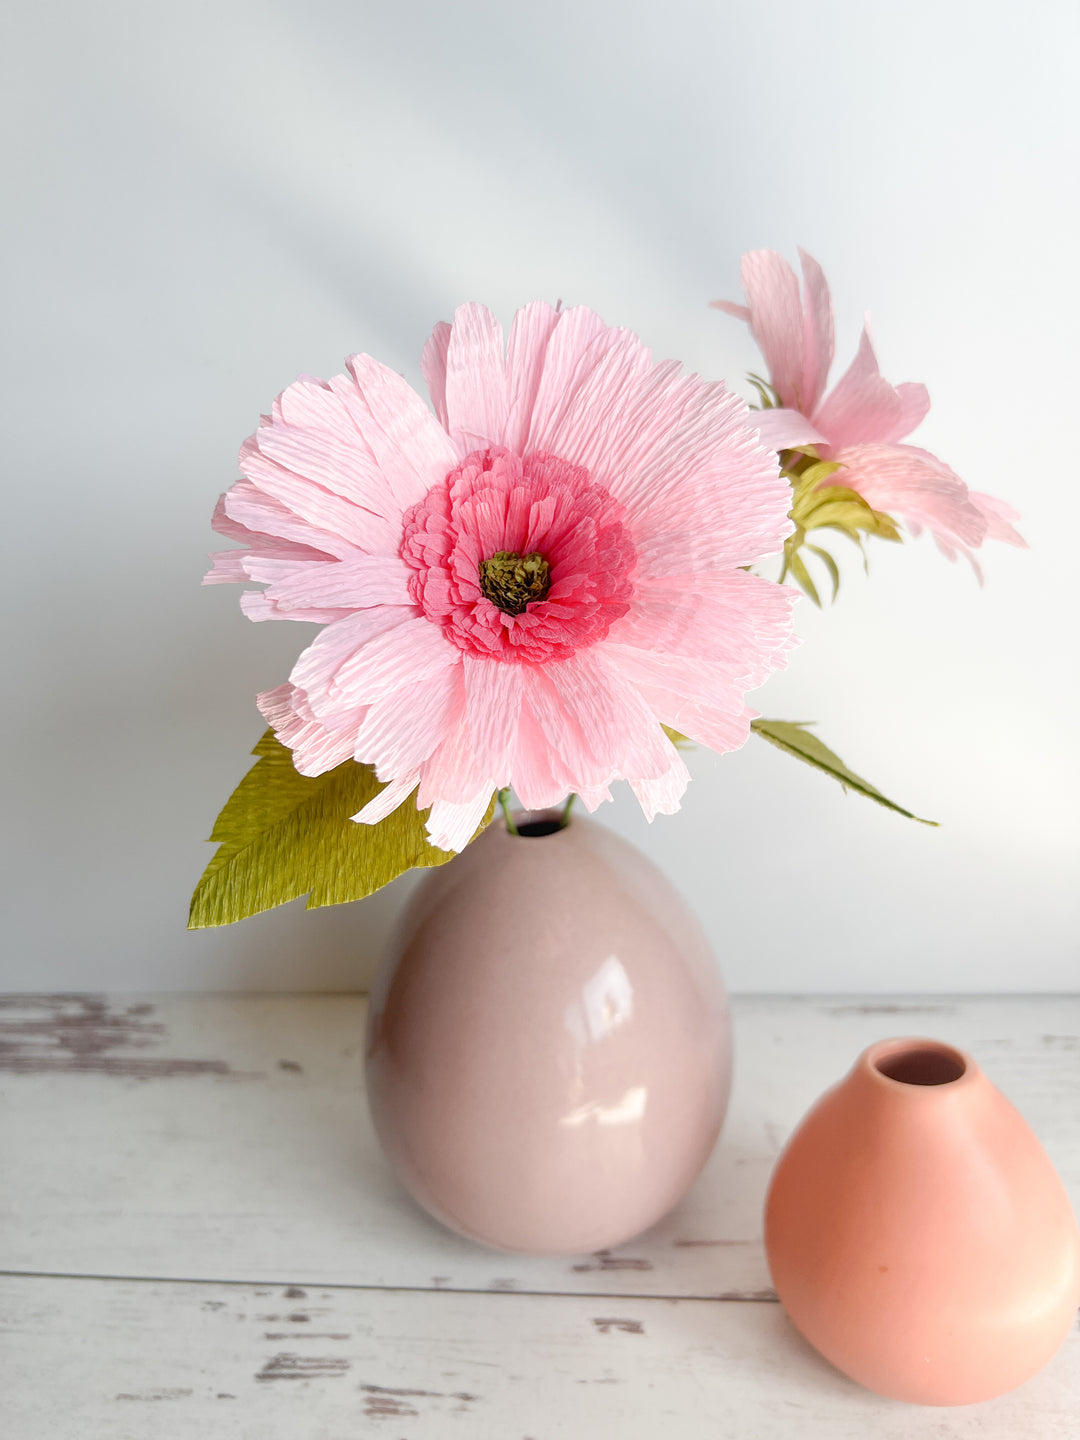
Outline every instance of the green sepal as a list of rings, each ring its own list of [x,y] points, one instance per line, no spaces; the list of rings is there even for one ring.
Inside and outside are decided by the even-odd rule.
[[[234,791],[218,817],[210,839],[219,846],[192,895],[188,928],[226,925],[306,895],[309,909],[357,900],[370,895],[410,868],[438,866],[452,860],[453,854],[430,845],[425,834],[426,811],[419,813],[411,797],[377,825],[365,825],[349,819],[383,789],[371,768],[351,760],[320,776],[304,777],[295,770],[290,752],[267,730],[252,752],[259,758]],[[494,809],[494,796],[477,834],[490,822]]]
[[[804,544],[826,565],[832,583],[834,601],[839,589],[839,570],[831,554],[819,545],[811,545],[806,541],[809,531],[829,528],[839,531],[860,548],[866,561],[863,539],[868,535],[895,542],[902,538],[894,520],[884,512],[876,510],[854,490],[833,481],[833,477],[844,467],[836,462],[820,460],[812,446],[802,451],[782,451],[783,474],[792,486],[792,506],[789,514],[796,528],[785,542],[780,583],[791,575],[813,602],[820,607],[821,602],[816,585],[799,552]]]
[[[789,722],[759,718],[751,722],[752,730],[773,745],[807,764],[832,776],[846,789],[850,789],[901,815],[927,825],[937,826],[938,822],[923,819],[887,798],[875,787],[852,771],[813,734],[808,733],[805,722]]]
[[[670,741],[678,748],[692,747],[694,742],[677,730],[663,723],[661,727]]]

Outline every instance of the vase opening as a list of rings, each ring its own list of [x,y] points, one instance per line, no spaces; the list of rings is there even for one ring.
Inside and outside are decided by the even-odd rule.
[[[876,1059],[874,1065],[878,1072],[888,1078],[902,1084],[921,1086],[937,1086],[951,1083],[961,1078],[967,1072],[964,1057],[950,1047],[921,1044],[885,1053]]]
[[[563,815],[561,810],[520,811],[514,816],[518,837],[529,838],[536,838],[554,834],[563,828]]]

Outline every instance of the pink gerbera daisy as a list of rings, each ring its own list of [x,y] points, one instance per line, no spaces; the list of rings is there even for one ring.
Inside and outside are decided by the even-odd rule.
[[[241,479],[219,501],[214,528],[247,547],[219,554],[207,581],[255,581],[267,587],[241,597],[250,618],[311,620],[326,626],[299,658],[287,683],[258,697],[261,710],[303,774],[315,776],[351,758],[371,766],[387,787],[354,818],[374,824],[415,793],[434,845],[456,851],[469,842],[495,791],[512,785],[527,809],[547,807],[576,791],[590,810],[609,797],[613,780],[628,779],[648,817],[677,809],[689,775],[663,724],[721,752],[743,744],[752,716],[743,695],[784,662],[791,640],[791,594],[743,568],[779,550],[789,532],[790,492],[743,401],[670,362],[655,365],[641,341],[583,308],[561,311],[536,302],[516,314],[505,353],[500,325],[484,307],[472,303],[435,329],[422,357],[435,415],[399,375],[364,354],[351,357],[347,372],[328,382],[304,377],[286,389],[240,452]]]
[[[1007,504],[991,496],[971,491],[953,470],[930,452],[903,442],[925,418],[931,403],[925,386],[918,383],[889,384],[880,373],[868,327],[864,329],[855,360],[827,395],[826,384],[834,353],[833,308],[828,284],[818,263],[800,249],[804,291],[789,263],[776,252],[761,249],[743,255],[740,272],[748,305],[715,300],[713,306],[748,322],[766,361],[779,408],[761,412],[761,435],[780,450],[813,447],[820,458],[841,464],[833,482],[855,491],[873,508],[901,518],[916,535],[925,526],[950,560],[964,552],[979,573],[972,551],[991,538],[1022,546],[1026,544],[1010,522],[1019,517]]]

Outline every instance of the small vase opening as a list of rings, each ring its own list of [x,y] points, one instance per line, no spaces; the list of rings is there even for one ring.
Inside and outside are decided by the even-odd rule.
[[[901,1084],[919,1086],[938,1086],[953,1083],[966,1073],[966,1064],[963,1055],[947,1046],[930,1044],[923,1042],[883,1053],[874,1060],[874,1068],[885,1077]]]
[[[563,811],[553,809],[540,811],[523,811],[515,813],[514,818],[518,838],[536,838],[551,835],[564,828]]]

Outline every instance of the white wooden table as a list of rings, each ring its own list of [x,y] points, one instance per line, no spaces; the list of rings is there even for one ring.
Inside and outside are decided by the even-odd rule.
[[[7,1440],[218,1440],[332,1440],[458,1437],[761,1440],[919,1440],[919,1436],[1062,1439],[1080,1437],[1080,1333],[1075,1329],[1052,1365],[1014,1395],[967,1409],[921,1409],[879,1399],[832,1370],[794,1332],[771,1290],[761,1244],[760,1210],[770,1168],[785,1138],[810,1103],[871,1040],[894,1034],[932,1035],[967,1048],[1030,1120],[1076,1200],[1080,1200],[1080,998],[736,999],[737,1081],[727,1127],[707,1171],[683,1204],[653,1231],[616,1253],[538,1260],[484,1251],[435,1226],[398,1188],[375,1143],[361,1092],[362,996],[0,997],[0,1434]]]

